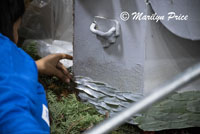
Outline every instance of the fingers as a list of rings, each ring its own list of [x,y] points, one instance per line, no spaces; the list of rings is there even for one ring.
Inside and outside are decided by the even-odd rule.
[[[72,79],[72,77],[69,72],[66,68],[62,63],[58,62],[57,67],[59,69],[67,76],[71,79]]]
[[[63,65],[58,61],[62,59],[73,59],[73,57],[67,54],[51,54],[51,55],[49,55],[41,59],[40,61],[41,61],[42,64],[39,64],[39,61],[37,66],[38,66],[38,70],[42,70],[40,72],[42,72],[43,74],[46,74],[46,75],[53,75],[56,76],[65,82],[68,83],[70,82],[70,78],[72,80],[72,77],[66,68],[64,67],[64,65]],[[41,65],[41,66],[38,66],[38,65]],[[41,69],[40,69],[41,68]]]
[[[70,82],[70,78],[66,75],[60,70],[56,68],[54,68],[54,74],[52,75],[54,75],[65,82],[68,83]]]
[[[66,59],[73,60],[73,57],[71,55],[65,54],[60,54],[60,59]]]

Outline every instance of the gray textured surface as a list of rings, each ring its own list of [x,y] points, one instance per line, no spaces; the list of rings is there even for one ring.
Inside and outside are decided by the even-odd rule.
[[[116,113],[121,111],[129,107],[130,104],[138,101],[143,98],[143,95],[130,92],[122,92],[116,89],[105,83],[97,81],[92,80],[91,78],[79,76],[76,76],[76,80],[77,86],[76,88],[80,91],[79,94],[79,96],[83,101],[88,102],[94,105],[99,112],[104,115],[107,113],[111,116],[115,115]],[[136,115],[128,121],[128,122],[132,124],[136,124],[133,119],[138,116],[142,116],[139,114]]]
[[[185,39],[182,38],[177,36],[172,33],[164,26],[160,22],[156,23],[155,21],[147,21],[146,26],[146,32],[144,40],[145,40],[145,56],[144,77],[144,94],[149,94],[155,87],[159,86],[160,83],[163,83],[169,79],[182,72],[187,68],[199,62],[200,56],[200,41],[193,41]],[[182,89],[181,91],[200,90],[199,86],[200,84],[200,80],[199,80],[195,82]],[[147,9],[149,15],[153,13],[153,11],[149,5]]]
[[[173,19],[169,21],[166,19],[161,21],[167,29],[176,35],[183,38],[187,39],[196,40],[200,40],[200,1],[198,0],[149,0],[152,6],[154,11],[159,15],[163,15],[167,17],[169,12],[175,12],[179,17],[180,13],[182,15],[188,15],[188,20],[186,21],[178,21]]]
[[[125,22],[120,20],[119,16],[122,11],[135,12],[142,12],[150,15],[154,12],[150,5],[141,0],[75,0],[75,22],[74,45],[74,73],[81,76],[88,77],[95,81],[100,81],[109,85],[117,90],[100,89],[100,91],[97,91],[98,87],[93,86],[91,87],[85,86],[83,83],[79,85],[79,89],[83,92],[79,95],[84,99],[95,105],[98,110],[103,113],[108,110],[111,114],[121,110],[121,104],[127,105],[129,101],[120,95],[116,96],[116,92],[120,92],[130,94],[138,94],[147,95],[158,85],[167,81],[187,68],[199,62],[200,56],[200,41],[191,41],[197,39],[195,35],[200,28],[197,24],[194,31],[192,28],[188,31],[182,32],[187,27],[178,23],[174,25],[175,32],[171,31],[163,22],[147,21],[137,21],[129,20]],[[199,100],[190,101],[190,98],[194,95],[190,94],[188,97],[184,98],[184,102],[178,101],[181,97],[174,99],[170,98],[165,101],[170,103],[165,104],[160,107],[153,107],[149,116],[149,112],[138,118],[137,122],[142,129],[152,131],[157,130],[181,128],[199,126]],[[94,16],[102,16],[106,18],[115,19],[119,21],[121,25],[121,35],[115,44],[105,50],[102,46],[102,42],[95,35],[90,32],[89,27],[93,21]],[[189,91],[194,92],[199,92],[200,79],[184,88],[178,93],[174,96],[181,95]],[[166,8],[164,2],[160,6],[158,12],[163,8],[163,12]],[[194,13],[188,10],[188,14],[195,15]],[[178,7],[174,7],[173,9],[178,9]],[[190,32],[190,34],[186,35],[184,34]],[[193,25],[188,22],[188,25]],[[132,100],[132,102],[137,101],[137,100]],[[180,33],[184,35],[177,35]],[[172,119],[174,119],[174,124]]]
[[[133,23],[132,21],[127,22],[123,22],[119,16],[121,12],[125,10],[129,9],[139,10],[138,6],[140,6],[142,10],[146,7],[143,1],[141,5],[140,0],[132,1],[123,0],[119,1],[113,0],[86,0],[82,1],[78,0],[75,3],[75,18],[74,53],[74,69],[75,75],[87,76],[95,80],[101,81],[105,82],[121,91],[128,91],[138,93],[142,93],[143,85],[143,77],[144,55],[144,44],[141,35],[144,35],[144,29],[142,29],[142,25],[144,22]],[[94,16],[102,16],[106,18],[115,19],[120,22],[122,31],[119,38],[118,37],[117,42],[110,47],[106,49],[103,48],[101,42],[89,29],[90,26],[94,19]]]

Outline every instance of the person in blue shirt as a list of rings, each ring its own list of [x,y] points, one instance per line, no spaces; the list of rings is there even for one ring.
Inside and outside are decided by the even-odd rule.
[[[70,82],[71,76],[68,71],[59,61],[61,59],[72,59],[72,57],[66,54],[56,54],[50,55],[39,60],[35,61],[27,54],[21,49],[17,47],[18,37],[18,32],[17,32],[21,22],[21,18],[23,14],[25,9],[23,0],[0,0],[0,134],[46,134],[50,133],[50,124],[49,120],[48,107],[46,99],[45,92],[43,87],[38,81],[38,72],[43,74],[52,75],[56,76],[61,79],[65,82]]]

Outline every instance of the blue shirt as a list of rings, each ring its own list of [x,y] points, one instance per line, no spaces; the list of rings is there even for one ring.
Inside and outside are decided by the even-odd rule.
[[[0,34],[0,134],[50,134],[49,121],[49,117],[46,98],[45,92],[43,87],[38,81],[38,73],[36,65],[33,59],[21,49],[19,48],[11,41],[6,37]]]

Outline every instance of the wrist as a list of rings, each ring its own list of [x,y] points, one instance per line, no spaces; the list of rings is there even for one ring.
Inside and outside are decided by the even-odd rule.
[[[36,60],[38,61],[35,61],[37,67],[38,73],[42,73],[42,69],[43,71],[42,67],[43,69],[41,60]]]

